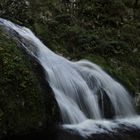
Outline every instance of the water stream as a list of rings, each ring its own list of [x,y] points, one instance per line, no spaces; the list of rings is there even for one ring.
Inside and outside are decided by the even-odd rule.
[[[96,132],[101,132],[101,128],[99,130],[96,124],[101,125],[108,130],[113,130],[114,127],[117,127],[118,124],[123,123],[130,125],[134,125],[136,127],[140,127],[140,118],[136,114],[135,110],[132,104],[132,100],[125,88],[110,76],[99,66],[86,60],[82,60],[77,62],[70,61],[63,57],[58,55],[53,52],[46,46],[34,35],[32,31],[25,27],[22,27],[11,22],[7,20],[0,18],[0,25],[5,31],[9,35],[15,39],[21,44],[20,46],[26,50],[32,56],[36,57],[45,70],[46,82],[47,80],[54,93],[56,99],[59,106],[63,123],[63,128],[73,129],[79,131],[81,135],[86,136]],[[105,120],[105,113],[103,109],[105,105],[104,103],[105,99],[104,97],[107,97],[107,101],[110,102],[111,107],[114,113],[112,117],[113,121]]]

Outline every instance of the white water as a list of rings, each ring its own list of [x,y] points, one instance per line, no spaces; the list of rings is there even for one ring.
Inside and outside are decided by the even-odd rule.
[[[139,130],[140,132],[140,117],[138,116],[133,117],[120,119],[110,120],[111,121],[107,120],[89,120],[89,119],[79,124],[67,125],[63,125],[63,128],[67,129],[66,130],[79,133],[81,136],[86,137],[87,137],[94,134],[106,134],[110,133],[115,134],[120,133],[121,135],[121,132],[119,132],[119,128],[120,130],[122,125],[124,127],[122,128],[128,130],[132,129]]]
[[[0,26],[4,27],[6,31],[22,44],[22,47],[27,50],[30,54],[37,58],[45,70],[46,74],[46,79],[49,83],[54,93],[60,109],[62,118],[64,124],[70,124],[63,127],[77,129],[83,134],[85,134],[82,130],[86,128],[86,134],[91,134],[91,131],[96,130],[92,127],[89,127],[89,124],[93,126],[94,124],[90,122],[98,123],[102,123],[111,128],[117,125],[113,123],[108,121],[103,121],[104,115],[103,111],[99,108],[99,94],[101,95],[106,94],[110,100],[115,113],[115,118],[126,118],[131,117],[135,115],[135,111],[132,104],[131,99],[124,87],[117,82],[113,79],[98,66],[97,65],[86,60],[84,60],[77,62],[72,62],[63,57],[56,54],[50,50],[27,28],[16,25],[9,21],[0,18]],[[102,97],[102,104],[104,101]]]

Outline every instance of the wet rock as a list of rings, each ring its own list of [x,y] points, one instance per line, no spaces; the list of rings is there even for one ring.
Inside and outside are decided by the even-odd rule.
[[[46,130],[46,134],[50,134],[53,130],[53,128],[58,121],[59,116],[57,104],[53,96],[53,94],[49,85],[45,79],[44,72],[38,61],[32,57],[28,55],[25,51],[20,48],[18,48],[14,41],[8,38],[0,32],[0,70],[1,79],[0,77],[0,134],[0,138],[4,136],[8,136],[26,134],[33,132],[37,132],[44,129]]]
[[[102,127],[100,127],[101,133],[95,133],[90,135],[86,137],[81,136],[77,131],[73,130],[69,129],[71,130],[60,128],[58,130],[58,135],[56,140],[119,140],[117,139],[124,140],[139,140],[140,138],[140,129],[136,128],[135,128],[132,126],[128,126],[122,125],[120,124],[117,128],[113,130],[115,131],[107,131],[107,130],[103,132],[102,129]]]

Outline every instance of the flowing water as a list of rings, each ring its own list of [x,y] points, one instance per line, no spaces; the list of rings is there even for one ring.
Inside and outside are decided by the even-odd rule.
[[[117,124],[110,121],[105,120],[104,110],[103,109],[105,105],[104,102],[105,101],[104,97],[107,97],[114,112],[114,119],[118,120],[118,122],[131,123],[137,127],[140,127],[140,121],[139,117],[136,117],[136,124],[133,117],[136,116],[135,110],[132,104],[132,100],[125,88],[111,77],[97,65],[86,60],[82,60],[77,62],[72,62],[63,57],[58,55],[53,52],[42,43],[28,28],[22,27],[4,19],[0,19],[0,25],[8,34],[19,42],[21,47],[25,49],[30,55],[35,56],[45,70],[46,82],[47,80],[54,93],[56,99],[59,106],[63,123],[63,127],[66,128],[78,130],[82,135],[88,135],[92,133],[97,132],[97,127],[95,130],[96,124],[102,124],[107,129],[111,129],[117,125]]]

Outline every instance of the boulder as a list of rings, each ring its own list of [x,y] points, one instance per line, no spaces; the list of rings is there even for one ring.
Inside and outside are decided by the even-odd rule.
[[[57,104],[50,87],[48,83],[46,82],[43,68],[41,66],[37,60],[30,56],[25,53],[21,48],[16,45],[14,41],[8,38],[7,36],[0,33],[0,131],[0,137],[7,136],[25,134],[33,132],[37,132],[46,129],[45,133],[49,135],[51,131],[59,119],[59,113]]]

